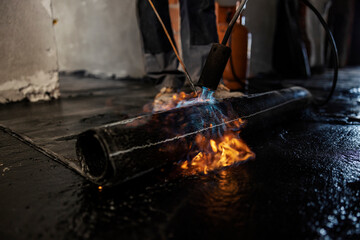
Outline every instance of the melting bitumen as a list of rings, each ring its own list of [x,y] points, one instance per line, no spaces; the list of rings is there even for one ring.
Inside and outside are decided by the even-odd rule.
[[[4,132],[0,130],[0,191],[0,239],[104,239],[108,238],[131,239],[236,239],[280,237],[305,239],[360,238],[360,152],[360,125],[355,120],[359,114],[359,104],[356,100],[360,95],[349,90],[360,85],[360,69],[351,69],[342,71],[339,90],[334,100],[325,108],[311,109],[298,121],[290,122],[247,137],[246,142],[256,154],[256,159],[206,175],[184,176],[176,166],[157,170],[150,174],[115,188],[105,188],[101,191],[78,175]],[[132,93],[149,92],[148,87],[137,85],[122,99],[121,92],[126,84],[118,89],[96,91],[92,96],[85,91],[73,93],[59,102],[32,104],[20,103],[0,108],[0,123],[18,131],[30,134],[47,125],[57,125],[63,135],[71,136],[81,120],[90,126],[109,122],[117,115],[132,114],[128,109],[130,98],[133,109],[140,109],[144,102],[137,102],[138,97],[131,98]],[[111,107],[109,112],[89,110],[90,104],[94,104],[100,110],[102,105]],[[40,133],[35,138],[41,139],[46,137]],[[51,108],[52,115],[47,114]]]

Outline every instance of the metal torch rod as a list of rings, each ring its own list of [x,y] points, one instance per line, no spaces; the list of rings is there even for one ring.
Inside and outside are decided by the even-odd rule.
[[[159,14],[152,1],[153,0],[148,0],[148,1],[156,15],[167,37],[173,49],[173,50],[181,65],[184,70],[186,77],[188,80],[194,93],[197,93],[194,83],[191,78],[189,72],[188,72],[186,67],[180,56],[174,43],[171,38],[169,33],[166,28],[166,27],[161,18]]]
[[[233,28],[237,20],[243,11],[246,4],[247,4],[248,0],[242,0],[242,1],[240,5],[237,9],[234,15],[234,16],[230,22],[221,44],[224,45],[226,45],[231,34]]]

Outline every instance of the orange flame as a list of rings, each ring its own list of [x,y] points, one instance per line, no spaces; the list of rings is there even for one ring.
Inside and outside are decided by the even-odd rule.
[[[185,170],[186,175],[193,174],[201,172],[206,174],[210,171],[235,164],[236,163],[252,159],[256,156],[250,149],[244,141],[240,139],[237,132],[227,131],[224,136],[216,139],[208,139],[199,133],[196,137],[195,142],[199,146],[200,150],[198,153],[190,162],[186,161],[182,163],[181,168]],[[243,122],[241,119],[235,123],[235,125],[240,127]]]
[[[168,110],[175,108],[176,108],[179,103],[188,100],[193,99],[198,96],[197,95],[196,93],[192,92],[188,94],[186,94],[185,92],[181,92],[172,95],[171,99],[168,99],[164,101],[162,100],[155,100],[161,102],[155,102],[155,111],[159,111]]]

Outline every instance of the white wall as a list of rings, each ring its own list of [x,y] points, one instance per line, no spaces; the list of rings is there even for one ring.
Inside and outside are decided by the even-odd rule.
[[[317,67],[325,65],[325,42],[326,38],[325,31],[318,19],[316,15],[307,7],[306,16],[306,28],[309,40],[311,45],[310,51],[310,59],[309,59],[311,67]],[[318,0],[312,2],[316,8],[322,15],[325,20],[327,20],[327,16],[331,5],[331,1],[327,0]]]
[[[272,70],[272,60],[273,44],[276,21],[277,5],[277,0],[249,0],[244,14],[246,17],[246,25],[248,29],[252,34],[252,56],[250,66],[252,75],[269,72]]]
[[[95,74],[115,75],[118,77],[124,77],[129,76],[136,77],[140,77],[144,75],[144,65],[143,56],[138,25],[136,18],[136,0],[52,0],[54,16],[59,21],[55,26],[55,30],[59,55],[59,63],[61,71],[86,70]]]
[[[50,0],[0,0],[0,103],[4,103],[26,99],[32,101],[45,100],[58,97],[59,93],[58,86],[57,63],[56,48],[51,13]]]

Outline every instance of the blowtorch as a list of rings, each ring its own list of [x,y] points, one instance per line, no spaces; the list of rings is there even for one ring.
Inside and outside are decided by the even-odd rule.
[[[242,0],[241,4],[237,9],[234,16],[230,22],[223,39],[221,43],[213,43],[212,47],[210,51],[199,79],[197,86],[207,88],[214,91],[216,90],[222,77],[224,71],[227,63],[231,55],[231,48],[226,45],[231,34],[233,28],[238,18],[244,9],[244,7],[249,0]]]

